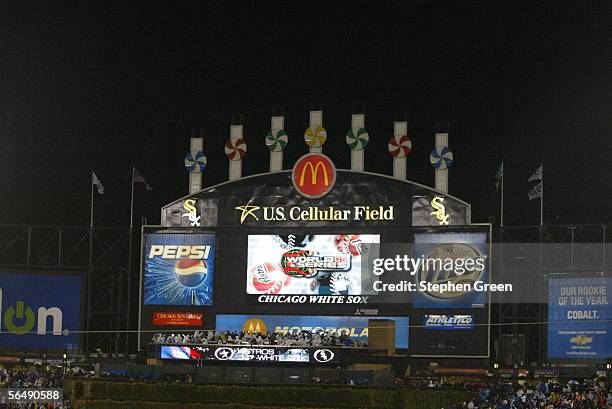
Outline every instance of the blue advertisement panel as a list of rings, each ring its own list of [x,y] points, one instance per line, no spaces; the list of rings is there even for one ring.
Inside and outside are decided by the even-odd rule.
[[[612,277],[600,277],[596,278],[569,278],[557,279],[553,278],[549,280],[548,319],[548,358],[584,359],[604,359],[612,357],[612,323],[608,320],[612,319],[612,307],[608,298],[608,291],[611,287]]]
[[[1,272],[0,277],[0,349],[9,350],[46,349],[50,350],[79,349],[81,286],[81,277],[74,275],[38,275]]]
[[[144,275],[144,305],[212,305],[216,247],[216,238],[214,234],[202,233],[154,233],[145,235],[143,271]]]
[[[465,232],[463,233],[431,233],[415,234],[414,257],[423,259],[422,267],[415,276],[415,280],[417,287],[422,283],[441,285],[449,283],[457,285],[467,285],[471,286],[471,291],[453,291],[432,289],[427,291],[420,291],[414,293],[414,308],[476,308],[485,307],[487,292],[474,290],[476,282],[489,283],[488,267],[489,263],[488,256],[489,248],[487,240],[487,234],[482,232]]]
[[[347,335],[352,341],[367,342],[368,336],[368,325],[369,319],[383,319],[395,321],[396,331],[395,348],[407,349],[409,337],[409,317],[350,316],[291,316],[269,315],[234,315],[218,314],[216,318],[216,331],[258,331],[264,333],[270,331],[278,333],[285,333],[293,331],[329,331],[339,335]]]

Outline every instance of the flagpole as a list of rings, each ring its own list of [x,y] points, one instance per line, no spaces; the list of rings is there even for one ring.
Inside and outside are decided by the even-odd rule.
[[[94,189],[93,176],[94,172],[92,170],[91,175],[91,197],[90,216],[90,227],[93,227],[94,213]]]
[[[131,183],[131,199],[130,222],[129,234],[128,265],[127,276],[127,294],[126,301],[127,299],[126,312],[126,330],[129,332],[126,332],[125,346],[125,350],[126,356],[129,352],[129,341],[130,319],[131,308],[130,307],[132,275],[132,252],[133,242],[132,244],[133,236],[133,222],[134,200],[134,182],[135,168],[134,164],[132,168]]]
[[[504,225],[504,175],[505,169],[503,169],[504,163],[502,160],[502,165],[501,186],[501,209],[500,214],[501,212],[500,219],[500,226],[503,227]]]
[[[91,192],[90,221],[89,240],[88,264],[87,287],[87,304],[86,308],[87,314],[86,325],[87,333],[85,338],[86,350],[90,350],[90,334],[89,332],[91,328],[91,302],[92,292],[93,270],[92,261],[93,263],[93,234],[94,196],[93,169],[90,176]]]
[[[544,190],[544,186],[543,167],[543,163],[541,163],[541,194],[540,198],[541,198],[540,218],[540,226],[543,226],[543,206]]]
[[[130,228],[133,228],[133,218],[134,198],[134,181],[135,167],[134,164],[132,169],[131,184],[131,202],[130,221]]]

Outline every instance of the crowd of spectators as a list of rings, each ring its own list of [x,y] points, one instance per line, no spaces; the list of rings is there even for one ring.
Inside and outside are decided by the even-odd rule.
[[[46,371],[27,369],[12,369],[0,368],[0,388],[21,388],[25,389],[36,388],[62,388],[63,384],[64,372],[60,367],[55,370]],[[0,400],[0,409],[71,409],[72,407],[69,401],[66,400],[61,403],[52,403],[48,402],[44,403],[7,403],[3,396]]]
[[[279,332],[256,333],[232,331],[196,331],[192,334],[183,333],[179,334],[165,334],[157,333],[152,336],[152,344],[174,344],[183,345],[190,344],[205,345],[209,344],[218,345],[267,345],[290,346],[311,346],[315,347],[324,346],[347,347],[367,347],[367,343],[356,341],[343,334],[338,336],[335,332],[322,330],[313,332],[302,330],[293,330],[295,331]]]
[[[476,398],[459,404],[455,409],[608,409],[612,408],[612,396],[609,391],[597,383],[579,383],[575,381],[571,381],[564,385],[541,382],[534,386],[514,385],[510,383],[490,384],[481,388]]]

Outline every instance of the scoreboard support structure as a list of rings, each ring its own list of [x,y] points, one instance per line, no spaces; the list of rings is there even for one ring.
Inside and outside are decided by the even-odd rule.
[[[356,150],[351,148],[351,170],[356,171],[364,171],[364,149]],[[365,128],[365,114],[353,114],[351,120],[351,127],[354,129]]]
[[[405,156],[403,157],[393,157],[393,177],[400,180],[406,180],[406,175],[407,157]],[[407,135],[407,122],[403,121],[395,121],[394,124],[394,137],[405,135]]]
[[[311,130],[315,131],[318,126],[322,126],[323,122],[322,117],[323,119],[323,111],[317,110],[319,111],[310,111],[309,116],[309,125]],[[310,146],[309,151],[311,153],[322,153],[322,143],[318,146]]]
[[[283,170],[283,151],[282,149],[278,151],[270,151],[270,172],[278,172]],[[271,119],[271,131],[273,135],[279,131],[284,129],[284,116],[272,116]]]

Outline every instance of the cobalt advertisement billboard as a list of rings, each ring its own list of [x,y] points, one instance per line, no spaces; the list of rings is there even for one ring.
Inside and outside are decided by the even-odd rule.
[[[143,264],[144,276],[144,305],[174,305],[179,306],[202,305],[213,305],[213,287],[215,267],[216,239],[215,234],[201,233],[153,233],[145,235],[144,258]]]
[[[81,277],[77,275],[46,275],[20,274],[1,272],[0,277],[0,347],[4,350],[46,349],[51,350],[78,349],[79,343],[81,297]]]
[[[583,359],[606,359],[612,357],[612,322],[608,321],[612,318],[612,305],[610,304],[608,292],[612,287],[612,277],[600,277],[596,278],[565,278],[561,279],[553,278],[549,279],[548,328],[548,358]]]

